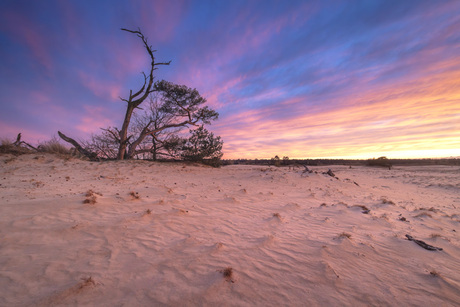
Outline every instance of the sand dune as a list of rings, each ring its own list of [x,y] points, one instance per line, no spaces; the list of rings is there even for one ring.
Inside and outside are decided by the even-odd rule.
[[[1,155],[0,163],[0,306],[92,305],[97,306],[281,306],[454,306],[460,304],[460,167],[448,166],[377,168],[333,166],[336,178],[323,174],[329,167],[313,167],[313,173],[303,175],[301,169],[252,166],[228,166],[218,169],[195,165],[127,161],[98,163],[63,159],[50,155],[25,155],[17,157]],[[444,250],[430,251],[406,239],[406,234]],[[227,268],[233,269],[224,277]]]

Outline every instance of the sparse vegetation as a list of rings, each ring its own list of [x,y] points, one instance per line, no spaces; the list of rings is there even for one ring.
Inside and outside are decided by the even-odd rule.
[[[65,141],[71,144],[82,154],[91,160],[106,159],[115,159],[119,160],[139,158],[155,160],[160,157],[168,159],[182,159],[196,161],[216,167],[220,166],[221,152],[223,141],[202,127],[218,119],[219,113],[205,105],[206,99],[195,89],[163,80],[155,82],[154,71],[161,65],[169,65],[171,62],[157,62],[152,47],[140,29],[133,30],[123,29],[121,30],[134,34],[140,39],[150,58],[149,74],[143,73],[144,80],[139,90],[129,92],[129,97],[120,99],[126,103],[125,115],[121,127],[106,127],[101,134],[93,136],[90,141],[80,143],[58,131],[58,135]],[[181,138],[183,128],[194,127],[189,138]],[[140,107],[148,98],[151,103],[145,108]]]
[[[25,154],[40,153],[48,153],[57,155],[63,158],[68,159],[72,157],[82,157],[72,150],[63,145],[55,136],[50,140],[42,142],[36,147],[33,146],[26,142],[21,140],[21,133],[19,133],[16,141],[12,142],[11,140],[5,138],[0,141],[0,153],[7,154],[11,154],[16,156]]]
[[[53,137],[51,140],[40,143],[37,148],[39,152],[52,153],[52,154],[65,155],[71,155],[71,150],[62,144],[61,144],[57,138]]]
[[[278,155],[274,156],[276,157],[271,158],[271,161],[274,166],[279,167],[281,163],[280,159]]]
[[[88,204],[93,204],[97,203],[97,195],[102,196],[102,194],[100,193],[95,192],[92,190],[88,190],[85,195],[86,199],[83,202],[83,203]]]
[[[131,191],[129,194],[131,196],[135,199],[140,199],[140,196],[138,192]]]
[[[88,204],[93,204],[97,203],[96,196],[90,196],[92,197],[87,197],[83,202],[83,203]]]
[[[387,157],[383,156],[376,159],[375,158],[367,160],[367,165],[370,166],[386,167],[390,169],[392,168],[392,164],[390,160]]]
[[[281,219],[281,215],[278,213],[273,213],[273,217],[280,219]]]
[[[233,277],[233,271],[232,267],[227,267],[218,271],[221,272],[226,280],[233,283],[234,282]]]

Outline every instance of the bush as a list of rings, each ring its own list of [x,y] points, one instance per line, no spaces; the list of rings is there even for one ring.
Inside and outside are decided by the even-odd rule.
[[[213,133],[210,132],[202,126],[195,130],[191,131],[191,137],[187,140],[183,146],[181,155],[184,160],[197,162],[201,162],[215,167],[220,166],[220,161],[223,155],[221,151],[223,146],[223,142],[220,137],[214,137]]]
[[[386,157],[383,156],[376,159],[375,158],[371,159],[368,160],[367,165],[370,166],[389,167],[387,168],[391,169],[392,165],[390,160]]]

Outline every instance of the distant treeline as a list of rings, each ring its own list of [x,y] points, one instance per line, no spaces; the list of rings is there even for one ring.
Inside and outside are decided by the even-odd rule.
[[[226,159],[222,160],[222,165],[275,165],[280,166],[299,165],[316,166],[339,165],[362,166],[382,166],[387,167],[388,165],[395,166],[411,166],[434,165],[460,165],[460,158],[445,158],[441,159],[386,159],[384,164],[374,163],[378,161],[384,161],[377,159],[360,160],[342,159],[284,159],[280,160],[268,159]]]

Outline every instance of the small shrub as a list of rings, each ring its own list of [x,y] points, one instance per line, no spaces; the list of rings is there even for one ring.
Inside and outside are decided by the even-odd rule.
[[[281,215],[278,213],[273,213],[273,217],[275,217],[281,219]]]
[[[390,160],[386,157],[383,156],[376,159],[375,158],[371,159],[368,160],[367,163],[368,166],[388,167],[390,169],[392,168],[392,164]]]
[[[271,160],[272,164],[276,166],[277,167],[279,167],[281,163],[281,161],[278,155],[274,156],[276,157],[271,158]]]
[[[221,272],[226,280],[233,283],[234,282],[233,277],[233,269],[231,267],[227,267],[222,270],[219,270],[219,272]]]

